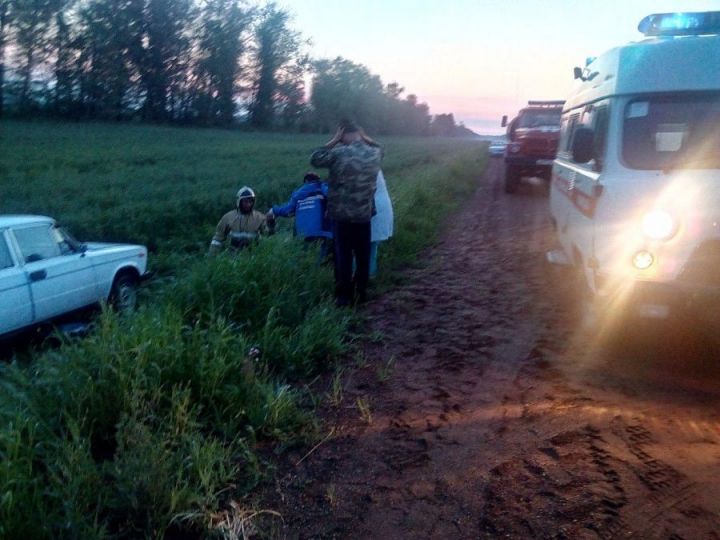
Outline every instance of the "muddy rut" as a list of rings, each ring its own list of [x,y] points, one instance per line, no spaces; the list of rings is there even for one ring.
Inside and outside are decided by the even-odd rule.
[[[369,337],[358,368],[348,373],[323,419],[334,434],[308,455],[305,448],[290,455],[262,504],[283,516],[270,533],[277,538],[648,538],[669,539],[720,538],[720,356],[696,336],[668,328],[622,347],[606,347],[581,328],[579,309],[568,274],[546,266],[543,254],[554,245],[548,217],[548,201],[543,185],[525,184],[516,196],[502,193],[500,164],[494,162],[479,183],[477,192],[448,223],[438,244],[430,251],[431,264],[410,274],[408,284],[372,301],[365,310]]]

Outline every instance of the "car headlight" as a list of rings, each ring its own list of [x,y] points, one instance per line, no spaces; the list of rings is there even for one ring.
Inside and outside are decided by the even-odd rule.
[[[677,223],[673,217],[667,212],[663,210],[654,210],[645,214],[642,219],[641,225],[642,233],[647,237],[654,240],[668,240],[677,232]]]
[[[639,270],[647,270],[654,262],[654,256],[649,251],[641,250],[636,253],[633,257],[632,262],[634,267]]]
[[[509,151],[512,153],[516,153],[520,151],[520,144],[514,143],[509,145]]]

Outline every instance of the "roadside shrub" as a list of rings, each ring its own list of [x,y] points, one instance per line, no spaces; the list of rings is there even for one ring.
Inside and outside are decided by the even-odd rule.
[[[168,398],[159,388],[150,399],[145,395],[135,398],[129,411],[123,414],[117,427],[117,448],[114,459],[103,466],[109,485],[106,510],[110,531],[119,538],[155,537],[160,539],[171,524],[201,525],[210,511],[217,508],[220,494],[237,476],[242,463],[239,458],[245,446],[237,441],[224,441],[204,433],[199,418],[199,406],[194,404],[189,390],[176,386],[170,393],[169,407],[165,408],[159,404]]]
[[[33,413],[32,407],[14,409],[8,399],[3,399],[0,404],[0,538],[40,538],[59,537],[82,538],[105,538],[105,528],[98,518],[103,505],[102,476],[91,456],[88,441],[81,434],[77,421],[68,417],[63,428]],[[24,406],[32,406],[32,399],[21,399]],[[10,394],[19,397],[15,388]],[[16,374],[13,378],[18,383],[20,377]]]
[[[43,536],[55,536],[65,529],[62,523],[72,523],[80,537],[103,536],[102,530],[125,531],[130,539],[142,531],[157,536],[180,516],[189,523],[201,522],[211,508],[218,508],[220,491],[238,479],[240,468],[251,485],[257,478],[257,465],[249,455],[244,439],[273,438],[284,444],[312,431],[312,419],[298,407],[299,394],[270,380],[265,369],[244,354],[247,342],[230,324],[218,320],[206,328],[184,326],[179,311],[164,311],[146,310],[127,320],[106,312],[100,319],[97,331],[82,342],[39,357],[30,371],[13,364],[6,368],[16,402],[8,394],[0,403],[4,414],[20,407],[23,413],[0,434],[0,454],[5,458],[0,475],[5,496],[1,509],[5,529],[23,531],[23,523],[36,523],[39,518],[48,526]]]
[[[186,318],[204,321],[220,316],[232,320],[245,331],[254,332],[265,326],[270,312],[279,325],[293,325],[303,320],[306,312],[319,303],[328,300],[332,291],[332,272],[329,266],[318,266],[317,260],[318,256],[317,246],[307,246],[302,242],[283,234],[264,239],[260,244],[241,253],[225,253],[214,257],[188,258],[188,271],[169,281],[167,298],[183,312]]]

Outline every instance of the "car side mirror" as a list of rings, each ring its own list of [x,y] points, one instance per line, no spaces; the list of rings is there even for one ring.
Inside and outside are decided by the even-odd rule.
[[[86,253],[88,249],[88,248],[87,244],[83,243],[78,246],[78,251],[81,253]]]
[[[507,115],[503,115],[501,123],[501,127],[506,127],[508,122],[507,123],[508,117]]]
[[[587,163],[593,158],[594,150],[594,132],[591,128],[585,127],[579,127],[574,132],[571,152],[573,161],[577,163]]]
[[[576,66],[573,70],[574,78],[575,79],[583,79],[583,72],[582,68]]]

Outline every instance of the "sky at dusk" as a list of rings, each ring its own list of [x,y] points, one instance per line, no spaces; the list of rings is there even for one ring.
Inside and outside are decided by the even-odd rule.
[[[646,14],[679,11],[703,11],[720,10],[720,0],[368,0],[349,2],[333,0],[279,0],[279,4],[294,14],[293,26],[313,42],[309,50],[314,57],[332,58],[340,56],[365,65],[386,84],[395,81],[429,105],[432,114],[454,113],[456,120],[482,134],[497,134],[505,131],[499,126],[502,114],[512,115],[529,99],[564,99],[571,87],[573,66],[584,66],[585,59],[622,44],[643,39],[636,26]]]

